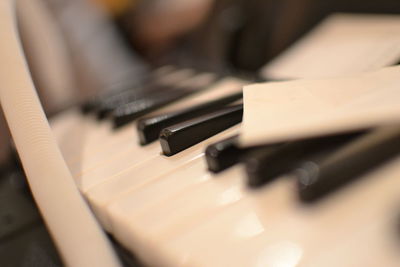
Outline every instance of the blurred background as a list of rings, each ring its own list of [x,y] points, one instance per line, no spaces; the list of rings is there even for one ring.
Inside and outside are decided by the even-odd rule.
[[[17,0],[19,21],[24,48],[35,84],[49,118],[61,111],[84,101],[100,91],[112,90],[140,83],[151,69],[168,64],[226,74],[240,75],[251,78],[256,77],[259,69],[294,42],[329,14],[339,12],[400,14],[399,0],[248,0]],[[60,266],[61,264],[33,203],[12,146],[5,122],[1,115],[0,120],[0,216],[0,266]]]

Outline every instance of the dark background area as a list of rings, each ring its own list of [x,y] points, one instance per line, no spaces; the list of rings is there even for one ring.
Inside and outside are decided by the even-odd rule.
[[[243,0],[220,0],[215,2],[213,9],[205,22],[196,29],[178,40],[175,47],[158,60],[162,62],[175,62],[179,64],[205,68],[210,70],[254,73],[260,68],[330,14],[337,12],[400,14],[400,1],[394,0],[377,1],[373,0],[284,0],[277,1]]]

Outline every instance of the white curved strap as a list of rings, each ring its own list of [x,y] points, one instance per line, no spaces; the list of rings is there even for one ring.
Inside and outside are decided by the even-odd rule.
[[[15,11],[15,4],[13,0],[0,0],[0,98],[1,104],[30,185],[31,190],[66,266],[119,266],[119,263],[107,239],[90,210],[78,191],[53,136],[33,85],[21,47],[17,29]]]

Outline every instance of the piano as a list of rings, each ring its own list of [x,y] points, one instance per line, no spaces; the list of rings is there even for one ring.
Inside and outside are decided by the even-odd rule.
[[[358,175],[356,182],[341,187],[334,192],[316,200],[303,199],[299,187],[299,175],[286,169],[271,181],[251,182],[252,161],[259,160],[264,163],[265,152],[282,151],[282,144],[244,149],[238,147],[235,140],[240,132],[242,105],[241,87],[251,82],[240,78],[173,66],[163,66],[149,72],[146,81],[134,90],[130,88],[99,95],[84,105],[67,110],[49,121],[59,149],[76,185],[103,229],[145,266],[399,266],[400,262],[400,212],[399,185],[400,157],[392,151],[378,167]],[[369,133],[362,132],[341,136],[338,147],[354,144]],[[331,144],[334,136],[322,141],[319,151],[327,144]],[[393,147],[398,148],[398,138],[395,134]],[[10,8],[5,3],[0,8]]]
[[[378,168],[366,174],[358,182],[347,186],[321,200],[311,203],[301,203],[295,180],[291,174],[284,174],[272,182],[259,186],[249,186],[244,164],[237,164],[223,171],[209,172],[205,155],[209,145],[238,134],[240,125],[234,126],[169,157],[162,155],[160,143],[155,142],[142,146],[136,129],[142,118],[115,130],[112,121],[107,120],[99,122],[94,114],[82,116],[79,111],[73,109],[51,122],[62,150],[80,189],[91,206],[102,226],[126,248],[134,252],[137,257],[149,266],[342,266],[374,265],[396,266],[399,261],[397,250],[398,195],[397,176],[400,157],[393,158]],[[151,117],[187,103],[191,106],[194,100],[204,93],[199,93],[196,97],[185,99],[153,113]],[[224,88],[223,80],[204,94]],[[62,133],[68,129],[68,140]],[[236,81],[227,88],[234,88]]]

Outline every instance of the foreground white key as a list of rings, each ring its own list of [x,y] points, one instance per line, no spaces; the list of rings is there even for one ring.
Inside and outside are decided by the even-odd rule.
[[[122,172],[89,189],[85,194],[96,214],[96,215],[105,228],[109,229],[109,222],[105,210],[105,206],[109,204],[120,195],[152,181],[165,174],[171,172],[192,161],[203,156],[205,148],[208,144],[212,143],[229,136],[236,134],[240,126],[235,126],[206,140],[188,149],[170,157],[161,156],[137,165]]]

